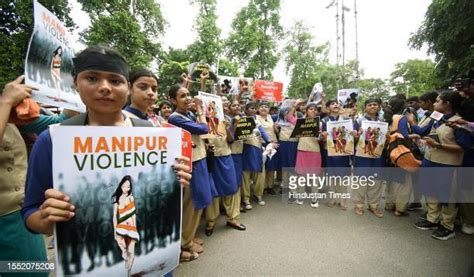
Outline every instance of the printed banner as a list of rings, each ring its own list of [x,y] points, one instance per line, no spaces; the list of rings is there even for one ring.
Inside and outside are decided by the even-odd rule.
[[[181,151],[182,149],[181,155],[185,156],[185,157],[189,158],[189,161],[187,165],[189,166],[192,171],[192,144],[192,138],[191,133],[185,130],[180,128],[182,132],[182,138],[181,142],[182,146]],[[163,122],[161,127],[166,127],[177,128],[177,127],[167,122]]]
[[[193,81],[198,80],[200,80],[201,73],[208,73],[209,75],[209,79],[213,80],[217,83],[217,76],[213,71],[209,64],[200,62],[194,62],[196,63],[191,63],[188,67],[188,73]]]
[[[75,89],[72,75],[73,67],[73,63],[72,59],[74,55],[72,48],[71,36],[63,24],[57,17],[36,1],[34,1],[34,29],[30,41],[25,62],[25,83],[38,88],[38,91],[33,91],[32,97],[38,102],[58,107],[65,108],[82,112],[86,111],[85,106],[82,102],[78,93]]]
[[[263,100],[271,102],[281,102],[283,99],[283,83],[271,81],[260,80],[256,80],[254,84],[254,88],[255,92],[254,97],[258,100]]]
[[[245,79],[247,81],[248,85],[249,91],[252,91],[253,82],[253,78],[245,77],[239,77],[223,76],[219,76],[220,85],[222,86],[222,93],[227,94],[237,95],[239,92],[239,82],[241,79]]]
[[[208,135],[201,136],[203,137],[208,137],[223,136],[226,134],[219,131],[219,123],[224,120],[224,114],[222,100],[221,96],[216,95],[200,91],[199,90],[198,94],[203,104],[203,108],[208,126],[209,131]]]
[[[356,156],[376,159],[381,157],[383,150],[387,132],[388,130],[388,123],[384,122],[363,121],[361,126],[362,130],[362,133],[359,138],[356,151]]]
[[[241,139],[249,138],[255,136],[254,132],[252,131],[256,128],[256,124],[255,121],[253,117],[244,117],[240,118],[236,125],[235,131],[235,135],[238,140],[243,140]]]
[[[327,124],[327,133],[328,131],[327,142],[328,156],[346,156],[354,154],[354,138],[350,132],[353,131],[353,127],[352,120],[342,120],[338,121],[328,121]]]
[[[355,102],[351,103],[351,99],[357,99],[360,93],[360,89],[351,88],[349,89],[342,89],[338,90],[337,95],[337,100],[340,105],[345,108],[350,108],[355,107]]]
[[[317,137],[319,134],[319,117],[315,117],[317,118],[303,118],[297,119],[297,121],[294,129],[290,137],[292,138],[309,137]]]
[[[131,131],[129,127],[55,126],[51,128],[53,146],[53,171],[54,187],[70,196],[70,201],[75,207],[75,215],[70,221],[57,224],[55,229],[57,275],[96,276],[125,276],[149,274],[153,276],[160,276],[174,269],[179,264],[181,224],[181,187],[172,168],[176,157],[181,154],[181,141],[182,131],[178,128],[157,128],[135,127]]]

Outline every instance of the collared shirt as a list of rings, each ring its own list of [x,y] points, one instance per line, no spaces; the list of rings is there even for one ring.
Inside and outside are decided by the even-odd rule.
[[[127,105],[124,110],[133,114],[139,118],[144,120],[148,120],[148,117],[146,113],[144,114],[139,110],[134,108],[129,105]]]

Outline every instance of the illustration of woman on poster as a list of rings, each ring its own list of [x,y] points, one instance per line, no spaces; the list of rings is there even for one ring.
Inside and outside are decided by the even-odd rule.
[[[340,145],[339,134],[338,129],[337,131],[336,127],[333,127],[331,134],[333,142],[334,150],[335,148],[335,153],[338,153],[340,149]]]
[[[216,105],[215,101],[210,101],[207,108],[207,117],[208,122],[209,134],[218,135],[220,135],[218,131],[218,125],[219,121],[217,117],[216,118],[217,114]]]
[[[136,222],[136,208],[134,198],[132,194],[132,181],[130,175],[126,175],[121,180],[115,192],[112,196],[114,207],[113,222],[115,238],[122,252],[122,257],[125,262],[125,266],[129,273],[132,267],[135,255],[135,244],[140,240]]]
[[[56,101],[60,101],[61,100],[60,95],[61,90],[60,86],[61,78],[60,73],[62,60],[61,59],[63,51],[62,47],[60,46],[56,48],[57,49],[53,52],[53,56],[52,58],[50,67],[51,69],[51,74],[53,81],[53,83],[55,87],[58,94]]]
[[[341,126],[340,129],[339,134],[340,148],[341,153],[345,153],[348,154],[351,152],[347,152],[346,149],[347,140],[346,137],[348,133],[345,128],[345,126]]]
[[[370,127],[368,127],[365,133],[364,146],[364,153],[370,153],[370,148],[371,146],[370,141],[372,133],[372,128]]]

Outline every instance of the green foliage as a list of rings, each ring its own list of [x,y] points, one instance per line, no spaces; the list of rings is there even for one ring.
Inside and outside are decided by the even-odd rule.
[[[280,0],[250,0],[248,5],[240,10],[232,23],[232,30],[226,43],[229,52],[229,56],[239,63],[239,66],[245,69],[244,75],[251,77],[263,79],[272,79],[272,71],[275,67],[278,61],[279,57],[277,53],[277,43],[281,37],[283,32],[280,23],[280,17],[279,13],[280,9]]]
[[[24,69],[25,59],[29,41],[33,28],[33,1],[2,1],[0,5],[0,58],[2,61],[0,68],[0,88],[20,75],[24,73]],[[66,0],[40,0],[39,2],[58,17],[66,27],[71,30],[76,26],[70,16],[71,8]]]
[[[238,64],[231,61],[227,59],[220,59],[219,61],[218,76],[237,76],[239,75],[238,68]]]
[[[161,54],[161,46],[156,42],[158,37],[163,34],[166,23],[161,13],[160,5],[151,0],[114,0],[110,1],[98,0],[78,0],[83,6],[83,10],[89,13],[91,17],[91,27],[86,30],[81,34],[87,45],[92,45],[101,43],[107,45],[116,49],[124,55],[132,68],[147,67]]]
[[[221,29],[217,27],[216,20],[217,22],[216,4],[216,0],[191,0],[191,3],[199,5],[199,12],[194,24],[194,28],[197,32],[197,40],[187,48],[192,62],[204,62],[212,65],[217,63],[218,57],[222,50],[222,44],[220,41],[220,37]]]
[[[180,77],[182,73],[187,73],[189,62],[186,61],[180,62],[170,60],[166,60],[160,67],[159,72],[159,89],[160,99],[164,98],[164,96],[168,95],[168,91],[171,86],[182,81]]]
[[[397,63],[395,66],[395,70],[391,74],[390,83],[394,92],[404,94],[408,96],[414,96],[419,95],[427,91],[441,87],[441,83],[435,75],[435,64],[429,60],[414,60],[409,60],[404,63]]]
[[[426,13],[424,21],[417,31],[410,39],[410,45],[412,48],[419,49],[424,45],[428,45],[428,53],[434,54],[437,64],[436,69],[437,77],[441,79],[445,85],[452,84],[453,79],[466,73],[469,69],[474,67],[474,1],[470,0],[433,0]]]

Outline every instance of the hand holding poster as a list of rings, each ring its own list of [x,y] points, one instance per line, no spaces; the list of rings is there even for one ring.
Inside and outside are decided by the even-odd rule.
[[[384,145],[386,138],[386,134],[388,130],[388,123],[384,122],[367,121],[363,121],[361,126],[362,132],[359,138],[356,151],[356,156],[376,159],[381,157],[383,151]]]
[[[355,102],[358,97],[360,93],[360,89],[356,89],[353,88],[349,89],[342,89],[338,90],[337,95],[337,100],[340,105],[344,108],[349,107],[347,108],[352,108],[355,106]]]
[[[55,239],[57,247],[56,260],[58,276],[73,274],[81,276],[123,276],[149,273],[153,276],[161,276],[176,267],[179,261],[180,245],[181,187],[171,166],[181,152],[181,130],[177,128],[133,128],[133,133],[128,127],[56,126],[51,129],[53,145],[53,177],[54,187],[70,197],[70,203],[75,206],[75,215],[71,220],[56,225]]]
[[[256,128],[256,124],[255,121],[253,117],[241,117],[236,124],[235,133],[236,138],[239,140],[252,137],[255,135],[252,131]]]
[[[206,63],[198,62],[197,62],[190,64],[188,67],[188,73],[193,81],[198,80],[200,80],[201,73],[208,74],[210,79],[216,82],[217,82],[217,78],[216,74],[212,71],[211,67]]]
[[[319,134],[319,117],[315,117],[317,118],[298,118],[294,129],[290,137],[292,138],[309,137],[317,137]]]
[[[327,142],[328,156],[346,156],[354,154],[354,138],[351,133],[353,130],[352,120],[341,120],[339,121],[328,121],[327,124],[327,133],[328,131]]]
[[[219,123],[224,120],[224,114],[221,96],[199,91],[199,97],[202,101],[203,105],[203,109],[205,114],[208,126],[209,131],[208,135],[203,135],[209,137],[222,136],[226,134],[219,131]]]
[[[33,91],[33,97],[36,101],[54,106],[61,107],[81,112],[85,112],[85,107],[81,100],[79,95],[75,89],[72,75],[73,67],[72,59],[74,54],[71,48],[71,37],[67,30],[57,17],[36,1],[34,1],[34,29],[30,41],[25,64],[25,84],[37,87],[39,91]]]
[[[222,93],[224,94],[228,94],[237,95],[239,91],[239,83],[241,79],[243,79],[248,82],[247,83],[249,90],[251,90],[253,79],[248,77],[239,77],[223,76],[219,76],[219,80],[220,84],[222,87]]]
[[[260,80],[256,80],[254,84],[254,89],[255,91],[254,98],[258,100],[263,100],[271,102],[281,102],[283,99],[283,83],[271,81]]]

